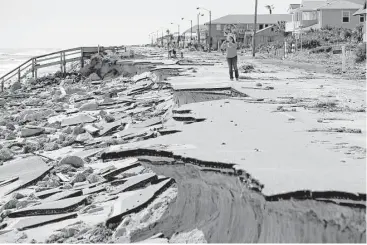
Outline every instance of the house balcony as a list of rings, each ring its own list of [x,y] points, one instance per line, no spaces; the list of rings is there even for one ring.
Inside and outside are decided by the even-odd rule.
[[[294,21],[290,22],[286,22],[285,27],[285,32],[293,32],[298,29],[300,25],[300,21]]]

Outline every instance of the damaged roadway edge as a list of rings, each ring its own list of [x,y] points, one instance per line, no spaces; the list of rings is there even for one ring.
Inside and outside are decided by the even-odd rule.
[[[261,193],[263,186],[259,181],[251,179],[250,175],[243,170],[235,169],[234,164],[215,162],[209,162],[180,156],[168,151],[152,149],[135,149],[131,150],[103,152],[102,158],[107,159],[133,156],[138,158],[141,163],[159,174],[173,178],[178,184],[178,194],[175,203],[171,204],[165,216],[155,223],[146,228],[131,234],[131,241],[135,242],[144,240],[161,231],[166,237],[170,237],[174,234],[198,228],[204,232],[207,242],[347,242],[366,242],[365,231],[366,195],[332,191],[319,192],[299,191],[270,196],[266,196]]]
[[[365,203],[366,198],[364,194],[355,195],[350,193],[338,192],[316,192],[306,191],[294,192],[271,196],[265,196],[261,193],[246,188],[240,179],[241,171],[236,170],[230,165],[219,163],[212,164],[198,160],[192,162],[164,151],[157,152],[144,150],[140,153],[139,160],[144,165],[151,168],[155,172],[175,179],[178,186],[178,195],[175,202],[170,205],[166,215],[157,222],[144,229],[137,231],[131,235],[131,241],[135,242],[142,241],[161,231],[167,237],[182,232],[192,230],[196,228],[203,231],[207,242],[319,242],[351,242],[362,243],[366,242],[365,217],[366,212],[364,204],[342,203],[319,201],[318,197],[338,199],[348,198]],[[215,172],[202,170],[196,166],[209,167],[216,167]],[[121,153],[125,156],[137,155],[140,151],[130,151]],[[233,174],[225,174],[220,170],[230,169]],[[105,154],[105,158],[113,156]]]
[[[214,171],[218,173],[239,177],[242,182],[246,183],[250,181],[251,185],[246,187],[252,190],[260,193],[264,186],[257,180],[252,178],[245,170],[233,168],[237,164],[203,161],[198,159],[180,156],[168,151],[160,150],[139,148],[139,149],[126,150],[118,152],[104,152],[101,157],[104,159],[111,159],[121,157],[138,157],[139,161],[142,162],[147,161],[149,164],[149,157],[155,157],[160,158],[164,157],[163,161],[159,161],[159,165],[180,165],[191,164],[205,168],[200,171]],[[303,200],[308,199],[317,200],[318,198],[331,199],[335,199],[359,201],[366,201],[366,194],[360,193],[351,193],[336,191],[317,191],[303,190],[301,191],[297,191],[267,196],[264,195],[265,200],[270,202],[275,201],[295,199]],[[340,202],[339,205],[343,205],[351,207],[361,208],[365,209],[367,205],[360,203],[346,203]],[[228,172],[223,172],[220,170],[231,170]],[[215,168],[213,169],[204,169],[207,168]]]

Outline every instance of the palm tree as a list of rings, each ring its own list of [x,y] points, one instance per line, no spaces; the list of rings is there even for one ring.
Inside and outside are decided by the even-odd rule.
[[[273,11],[274,7],[273,5],[265,5],[265,8],[269,10],[269,14],[272,14],[272,9]]]

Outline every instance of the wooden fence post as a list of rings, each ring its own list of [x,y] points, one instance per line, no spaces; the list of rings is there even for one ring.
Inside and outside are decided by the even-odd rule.
[[[20,67],[18,69],[18,80],[20,83],[21,78],[21,74]]]
[[[346,54],[345,45],[343,45],[342,48],[342,72],[345,73],[346,71]]]
[[[63,59],[62,52],[60,52],[60,69],[62,75],[63,73]]]
[[[66,75],[66,56],[64,51],[63,53],[63,69],[64,69],[63,74],[64,78]]]
[[[84,65],[84,59],[83,54],[84,56],[83,47],[81,47],[81,66],[83,69]]]
[[[4,92],[4,84],[5,80],[3,79],[2,78],[1,87],[1,91]]]
[[[284,58],[287,58],[287,43],[285,40],[284,45]]]
[[[37,79],[37,60],[35,57],[34,62],[34,69],[35,79]]]
[[[34,78],[35,72],[34,68],[35,69],[34,63],[34,59],[32,59],[32,78]]]

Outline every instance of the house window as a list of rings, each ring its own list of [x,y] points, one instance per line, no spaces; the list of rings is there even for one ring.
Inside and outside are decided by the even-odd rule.
[[[222,25],[218,24],[216,26],[217,31],[220,31],[221,30],[221,26]]]
[[[259,30],[263,29],[264,27],[264,25],[262,24],[259,25]]]
[[[350,22],[350,11],[342,11],[342,21],[343,23],[347,23]]]
[[[360,23],[361,23],[365,22],[365,18],[362,14],[360,17]]]

